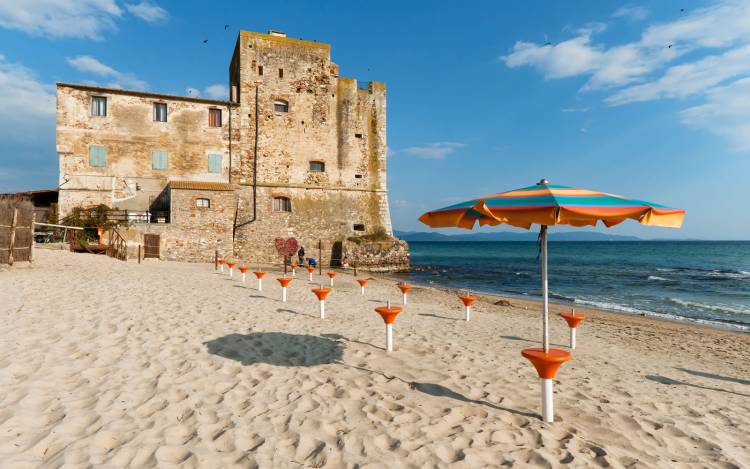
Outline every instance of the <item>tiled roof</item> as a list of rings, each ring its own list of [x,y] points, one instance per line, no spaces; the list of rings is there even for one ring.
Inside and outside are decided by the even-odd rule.
[[[228,183],[204,181],[176,181],[174,180],[169,182],[169,186],[173,189],[196,190],[221,191],[229,191],[233,190],[232,186]]]

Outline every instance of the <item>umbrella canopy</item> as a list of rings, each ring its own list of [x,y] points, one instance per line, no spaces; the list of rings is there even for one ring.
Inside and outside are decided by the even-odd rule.
[[[528,229],[534,224],[540,224],[540,262],[542,283],[543,315],[543,349],[546,354],[549,350],[547,261],[547,227],[551,225],[564,224],[575,226],[594,226],[600,221],[610,227],[632,218],[642,224],[680,228],[686,211],[667,207],[662,205],[600,192],[552,184],[543,179],[536,185],[508,192],[494,194],[424,213],[418,220],[431,227],[456,227],[472,229],[478,221],[480,226],[505,224]]]
[[[685,210],[670,208],[662,205],[600,192],[557,185],[551,185],[544,179],[538,185],[482,197],[428,212],[422,215],[418,220],[431,227],[456,227],[472,229],[477,221],[481,226],[505,224],[529,229],[533,223],[545,226],[561,224],[576,226],[594,226],[600,221],[609,228],[630,218],[642,224],[677,228],[681,226],[684,218]]]

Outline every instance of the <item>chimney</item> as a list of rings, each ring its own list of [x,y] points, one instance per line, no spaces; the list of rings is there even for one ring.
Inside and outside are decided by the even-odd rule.
[[[273,30],[269,30],[268,33],[269,35],[279,37],[286,37],[286,33],[279,31]]]

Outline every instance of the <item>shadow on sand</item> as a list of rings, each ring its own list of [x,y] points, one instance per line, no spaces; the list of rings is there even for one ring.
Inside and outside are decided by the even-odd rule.
[[[720,375],[712,373],[693,370],[677,367],[676,369],[695,376],[736,383],[744,385],[750,385],[750,380],[743,379],[739,378]]]
[[[463,321],[463,319],[452,317],[442,316],[434,314],[428,313],[418,313],[419,316],[424,316],[431,317],[448,320],[455,321]]]
[[[342,359],[343,347],[336,341],[322,337],[307,335],[299,335],[276,332],[245,334],[230,334],[204,343],[209,353],[237,361],[245,365],[264,363],[279,366],[302,366],[307,367],[334,363],[338,363]]]
[[[700,385],[678,380],[663,376],[657,375],[646,375],[645,378],[649,380],[662,384],[669,385],[680,385],[698,388],[701,389],[714,391],[723,392],[740,396],[746,397],[750,397],[750,394],[745,394],[721,388]]]

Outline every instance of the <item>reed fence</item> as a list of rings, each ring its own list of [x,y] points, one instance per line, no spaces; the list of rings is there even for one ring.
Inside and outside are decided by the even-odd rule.
[[[33,258],[34,211],[33,203],[27,199],[16,196],[0,197],[0,264],[12,265],[17,261],[26,261],[31,262]]]

